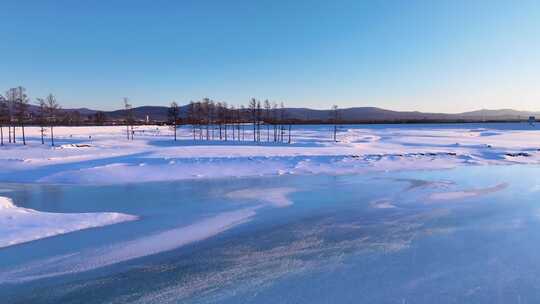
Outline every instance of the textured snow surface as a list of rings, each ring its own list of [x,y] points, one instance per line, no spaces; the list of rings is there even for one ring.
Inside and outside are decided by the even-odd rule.
[[[134,141],[126,141],[124,128],[120,126],[92,127],[55,127],[57,147],[40,144],[39,128],[26,127],[29,145],[24,146],[19,143],[6,145],[0,149],[0,181],[82,184],[103,184],[209,178],[240,177],[293,174],[351,174],[372,171],[381,171],[452,168],[461,165],[476,165],[535,164],[540,162],[540,128],[523,123],[499,124],[391,125],[356,126],[343,126],[338,135],[338,143],[332,140],[331,126],[294,126],[291,144],[267,142],[266,128],[262,128],[261,143],[257,144],[250,141],[250,127],[246,125],[245,142],[233,141],[229,128],[228,141],[219,141],[219,130],[214,130],[214,140],[193,141],[190,127],[178,129],[179,139],[176,143],[172,139],[173,130],[168,127],[149,126],[137,127]]]

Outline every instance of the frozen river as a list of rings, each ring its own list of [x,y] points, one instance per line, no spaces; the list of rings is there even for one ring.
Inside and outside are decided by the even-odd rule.
[[[240,178],[98,186],[78,185],[0,184],[1,195],[10,198],[17,206],[44,212],[60,213],[113,212],[134,216],[138,219],[102,227],[82,230],[0,249],[0,297],[4,303],[361,303],[531,303],[540,301],[540,257],[537,253],[540,240],[539,167],[530,165],[510,166],[468,166],[447,170],[413,171],[331,176],[325,175]]]

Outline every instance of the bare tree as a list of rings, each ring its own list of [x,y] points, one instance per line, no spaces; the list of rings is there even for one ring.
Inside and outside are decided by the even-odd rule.
[[[196,136],[195,131],[195,123],[194,119],[195,111],[195,105],[193,101],[190,101],[190,102],[187,108],[187,113],[186,118],[188,123],[190,123],[192,127],[193,139],[193,140],[197,139],[194,137]]]
[[[278,127],[277,123],[278,119],[278,106],[276,102],[273,102],[272,109],[272,117],[274,134],[273,139],[274,137],[274,142],[277,142],[278,140]]]
[[[210,140],[210,132],[211,112],[211,102],[209,98],[204,98],[201,105],[202,121],[203,119],[206,126],[206,141]]]
[[[222,140],[223,138],[222,130],[222,126],[224,119],[224,115],[223,106],[221,102],[217,102],[215,105],[215,111],[216,121],[218,125],[219,131],[219,139]]]
[[[203,121],[204,113],[204,108],[202,103],[201,102],[197,102],[195,105],[195,118],[197,125],[198,123],[199,131],[199,140],[203,140],[202,119]]]
[[[51,94],[50,94],[46,97],[45,104],[46,102],[46,106],[47,120],[48,120],[50,124],[51,136],[51,145],[55,147],[54,138],[54,125],[56,121],[57,117],[57,112],[59,111],[60,107],[56,100],[55,96]]]
[[[26,145],[25,134],[25,122],[27,118],[28,114],[28,109],[29,105],[27,96],[24,88],[19,86],[19,87],[15,88],[16,95],[15,104],[15,116],[19,125],[20,125],[22,129],[22,133],[23,145]]]
[[[332,108],[332,120],[334,124],[333,137],[334,142],[337,142],[337,128],[339,120],[339,112],[338,107],[337,105],[333,105]]]
[[[291,131],[292,125],[289,121],[288,130],[288,144],[292,143],[291,142]]]
[[[209,101],[208,108],[208,113],[207,111],[208,119],[208,124],[209,128],[211,131],[211,139],[214,140],[214,136],[215,126],[214,127],[215,122],[216,112],[215,107],[215,103],[214,101],[210,99]]]
[[[281,102],[280,107],[279,119],[280,121],[280,142],[283,142],[284,132],[284,128],[283,124],[285,116],[285,110],[283,102]]]
[[[178,104],[174,101],[170,104],[170,105],[168,113],[169,117],[172,121],[172,122],[174,129],[174,141],[177,141],[177,124],[179,117],[180,112]]]
[[[241,112],[239,112],[239,127],[241,127],[242,135],[242,141],[246,140],[245,139],[245,130],[241,115],[246,112],[245,106],[241,105]],[[240,139],[240,136],[239,137]]]
[[[228,140],[227,127],[228,122],[229,118],[229,111],[228,104],[225,102],[222,103],[221,113],[221,117],[224,130],[224,140],[226,141]]]
[[[237,121],[236,118],[236,109],[234,105],[231,105],[228,114],[229,112],[229,120],[231,125],[232,133],[233,138],[232,139],[234,142],[236,139],[236,135],[235,126]]]
[[[255,143],[256,139],[256,133],[257,115],[257,100],[254,98],[252,98],[249,103],[248,107],[251,114],[251,117],[253,125],[253,140]]]
[[[132,106],[129,102],[129,99],[125,96],[123,100],[124,105],[125,115],[126,133],[128,141],[129,139],[133,140],[133,126],[132,126],[134,119],[133,115]],[[130,134],[131,133],[131,137],[130,139]],[[130,128],[131,128],[131,132],[130,132]]]
[[[15,106],[17,99],[17,89],[15,88],[11,88],[6,92],[6,96],[5,97],[7,102],[8,110],[8,131],[9,143],[16,143],[16,132],[15,125],[13,125],[13,115]]]
[[[257,130],[257,142],[260,142],[260,125],[262,118],[262,110],[261,103],[258,99],[256,109]]]
[[[37,98],[37,103],[39,108],[38,111],[38,115],[37,120],[39,124],[40,127],[41,143],[44,144],[44,135],[46,119],[46,104],[45,99],[41,98]]]
[[[270,123],[271,119],[270,115],[271,107],[270,103],[267,98],[264,102],[265,115],[264,116],[264,121],[266,125],[267,129],[267,142],[271,141],[270,140]]]
[[[8,121],[9,117],[9,109],[7,101],[1,94],[0,96],[0,145],[3,146],[4,144],[4,139],[3,128],[4,124]]]

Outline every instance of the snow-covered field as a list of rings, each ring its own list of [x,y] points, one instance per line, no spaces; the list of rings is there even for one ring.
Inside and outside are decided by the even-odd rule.
[[[540,159],[540,128],[523,123],[510,124],[398,125],[343,126],[338,135],[338,143],[332,141],[331,126],[294,126],[291,144],[268,143],[266,130],[263,126],[260,144],[254,144],[251,140],[250,126],[246,126],[245,142],[233,141],[231,132],[228,141],[192,141],[191,128],[179,128],[179,142],[172,141],[172,130],[168,127],[149,126],[137,127],[134,141],[126,140],[124,127],[55,127],[58,146],[54,148],[39,143],[39,128],[27,128],[28,146],[8,144],[0,149],[0,182],[22,182],[88,184],[129,183],[204,178],[242,177],[290,174],[351,174],[372,171],[379,171],[450,168],[461,165],[501,165],[527,163],[538,163]],[[214,133],[215,140],[219,137],[217,129]]]
[[[540,162],[540,128],[526,124],[456,124],[452,125],[395,125],[345,126],[340,129],[337,143],[332,140],[332,126],[294,126],[291,144],[267,142],[268,134],[266,128],[262,129],[261,142],[257,144],[250,141],[252,135],[250,126],[245,127],[245,141],[233,140],[229,129],[228,141],[219,141],[219,130],[214,130],[214,140],[193,140],[190,127],[178,129],[179,141],[173,142],[173,130],[168,127],[151,126],[137,127],[134,141],[126,140],[124,127],[55,127],[56,147],[41,144],[38,127],[26,127],[27,145],[6,143],[0,150],[0,182],[9,183],[102,184],[131,183],[191,179],[246,177],[259,176],[322,174],[355,174],[373,171],[432,169],[443,169],[466,165],[489,165],[534,164]],[[55,214],[17,207],[9,198],[0,197],[0,248],[59,234],[136,219],[134,216],[114,213]],[[278,207],[289,206],[286,188],[267,199]],[[231,193],[231,196],[240,200],[267,195],[251,191]],[[470,192],[446,195],[474,195]],[[389,208],[384,203],[379,208]]]

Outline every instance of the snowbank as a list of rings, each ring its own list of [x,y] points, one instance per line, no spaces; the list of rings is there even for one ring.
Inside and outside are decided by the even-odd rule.
[[[71,214],[40,212],[32,209],[17,207],[10,198],[0,196],[0,248],[71,232],[79,230],[109,225],[137,219],[135,216],[118,213],[75,213]]]

